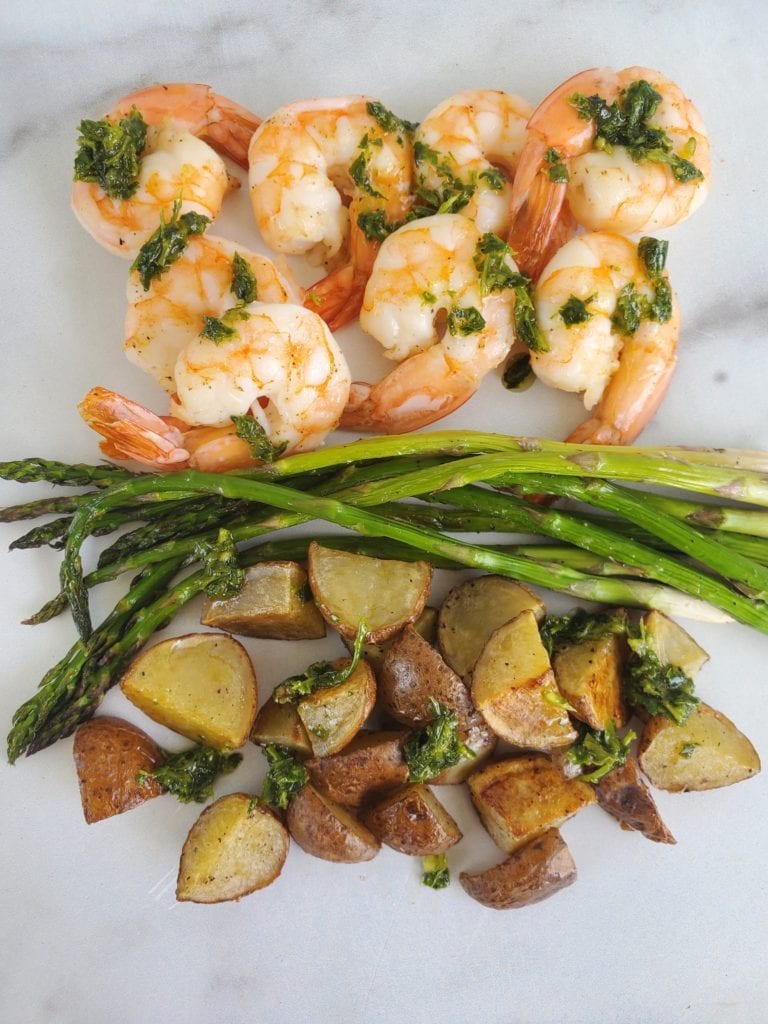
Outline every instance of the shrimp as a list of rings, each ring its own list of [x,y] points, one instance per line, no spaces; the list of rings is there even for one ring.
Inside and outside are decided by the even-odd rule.
[[[171,416],[161,418],[140,405],[104,389],[93,389],[79,407],[85,421],[107,439],[101,450],[113,457],[134,459],[154,468],[181,468],[187,465],[216,472],[254,463],[243,440],[238,437],[231,417],[251,416],[274,448],[291,452],[314,448],[337,426],[349,395],[350,374],[342,353],[323,320],[300,305],[256,302],[238,308],[225,336],[216,341],[200,336],[187,345],[178,357],[175,368],[176,393],[171,398]]]
[[[284,106],[264,121],[254,135],[249,149],[251,198],[256,221],[266,243],[276,252],[303,254],[317,261],[332,260],[331,272],[309,290],[304,304],[322,316],[333,330],[357,316],[367,280],[381,239],[405,218],[412,204],[412,125],[395,117],[379,103],[364,96],[302,101]]]
[[[544,268],[533,295],[539,324],[550,350],[530,353],[531,365],[536,376],[549,386],[583,394],[585,406],[593,415],[573,431],[567,440],[582,443],[631,444],[653,416],[666,391],[675,366],[680,323],[678,303],[663,271],[665,244],[644,238],[639,245],[617,233],[588,233],[569,241]],[[664,256],[654,266],[647,256],[649,245]]]
[[[446,99],[430,112],[420,124],[414,136],[414,150],[420,197],[445,212],[461,212],[475,221],[481,232],[490,231],[503,236],[509,229],[512,182],[524,143],[526,124],[533,108],[522,98],[496,90],[468,90]]]
[[[104,122],[82,122],[81,142],[89,152],[93,143],[89,130],[125,122],[136,110],[146,123],[146,135],[140,135],[137,143],[138,176],[127,184],[128,198],[109,194],[90,172],[81,180],[73,181],[72,208],[79,221],[95,240],[114,253],[133,258],[162,218],[169,219],[175,203],[180,200],[182,213],[194,211],[214,219],[220,211],[225,194],[238,183],[229,176],[224,162],[215,149],[245,168],[250,139],[261,120],[244,108],[201,84],[176,83],[153,86],[136,92],[120,100]],[[77,178],[82,172],[79,153],[75,165]],[[122,133],[120,146],[127,141]]]
[[[607,69],[594,69],[577,74],[555,90],[537,108],[531,118],[512,193],[510,243],[523,270],[535,279],[549,258],[551,236],[565,201],[577,223],[588,229],[628,233],[652,231],[672,225],[691,215],[703,202],[709,192],[710,172],[709,140],[697,109],[676,84],[652,69],[633,67],[617,72]]]
[[[271,261],[225,239],[204,234],[189,238],[183,253],[144,289],[138,271],[131,271],[127,287],[128,308],[126,313],[124,350],[129,361],[148,373],[170,394],[176,391],[174,372],[180,352],[199,335],[208,317],[219,319],[244,296],[237,282],[243,282],[243,273],[251,274],[249,300],[301,303],[303,296],[300,289],[279,272]]]
[[[408,223],[383,241],[367,286],[360,316],[360,326],[382,344],[385,356],[400,364],[375,385],[354,383],[341,426],[352,429],[393,433],[416,430],[445,416],[467,401],[475,393],[483,376],[503,361],[514,339],[513,320],[515,293],[511,286],[484,288],[481,276],[483,235],[472,221],[460,214],[441,214]],[[506,250],[499,266],[507,276],[516,274],[516,265]]]

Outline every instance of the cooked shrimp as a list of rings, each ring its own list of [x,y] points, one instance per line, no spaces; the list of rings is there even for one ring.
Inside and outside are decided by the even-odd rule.
[[[284,276],[269,259],[224,239],[205,234],[189,238],[183,253],[144,289],[138,271],[131,271],[127,287],[128,306],[125,323],[125,353],[130,361],[154,377],[168,393],[176,391],[174,369],[180,352],[199,335],[207,317],[219,318],[240,300],[301,303],[301,290]],[[252,276],[250,294],[244,296],[238,284],[248,270]],[[236,255],[246,264],[238,263]]]
[[[447,207],[444,212],[461,212],[475,221],[480,230],[506,236],[509,226],[512,183],[524,141],[526,125],[533,108],[523,98],[496,90],[469,90],[446,99],[430,112],[419,125],[414,138],[414,150],[418,185],[433,201],[433,205]]]
[[[646,232],[673,225],[693,213],[703,202],[709,190],[710,170],[709,142],[700,114],[676,84],[652,69],[633,67],[617,72],[605,68],[581,72],[561,85],[540,104],[529,121],[527,136],[512,192],[512,224],[509,240],[523,269],[535,278],[546,262],[550,238],[565,199],[577,222],[588,229],[627,232]]]
[[[584,392],[584,405],[594,413],[567,438],[580,443],[625,444],[632,442],[653,416],[667,389],[675,364],[680,322],[678,304],[662,270],[663,256],[652,273],[643,255],[649,242],[665,254],[664,244],[644,239],[639,245],[620,235],[590,232],[568,242],[546,266],[535,289],[534,298],[538,322],[550,349],[545,352],[531,352],[531,365],[537,377],[550,386],[573,392]]]
[[[412,203],[412,125],[400,120],[365,95],[336,98],[301,101],[283,107],[266,119],[253,137],[249,151],[251,199],[257,223],[265,242],[277,252],[306,255],[314,260],[336,260],[331,273],[308,292],[306,305],[321,315],[333,330],[357,316],[367,279],[382,237],[404,218]]]
[[[137,142],[138,175],[126,183],[129,198],[109,194],[93,175],[74,182],[72,194],[73,210],[83,226],[97,241],[112,252],[132,258],[156,227],[161,216],[169,220],[175,202],[180,200],[182,213],[194,211],[214,219],[220,211],[224,196],[234,183],[216,149],[242,166],[247,168],[247,151],[251,136],[260,123],[259,119],[244,108],[201,84],[176,83],[149,87],[121,99],[102,125],[115,125],[138,111],[146,124],[146,133]],[[92,122],[83,122],[80,129],[84,139],[89,134],[83,130]],[[76,163],[76,177],[81,173],[79,153]]]
[[[513,312],[516,293],[510,288],[484,287],[481,277],[483,235],[472,221],[460,214],[440,214],[409,223],[384,240],[369,280],[360,317],[361,327],[381,343],[385,355],[401,364],[374,385],[355,383],[341,425],[351,429],[396,433],[418,429],[452,412],[472,396],[485,375],[503,360],[513,341]],[[517,272],[509,252],[503,254],[499,268],[507,274]]]

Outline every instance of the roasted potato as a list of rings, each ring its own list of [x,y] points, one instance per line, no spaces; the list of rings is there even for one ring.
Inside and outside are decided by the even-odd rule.
[[[198,633],[172,638],[161,642],[139,655],[129,667],[120,684],[126,697],[155,721],[197,742],[202,742],[218,748],[240,748],[248,738],[258,705],[257,682],[248,654],[240,643],[226,634]]]
[[[314,639],[326,636],[325,622],[311,597],[305,569],[296,562],[277,561],[260,563],[245,569],[245,581],[240,591],[232,598],[210,599],[205,602],[201,618],[202,624],[237,634],[270,639]]]
[[[437,634],[438,646],[447,664],[462,677],[468,676],[492,633],[526,609],[532,610],[538,622],[545,614],[544,604],[534,593],[521,584],[502,576],[486,575],[465,581],[452,589],[441,606],[438,617]]]
[[[313,541],[309,548],[308,563],[309,582],[317,605],[326,621],[344,637],[355,638],[361,619],[367,626],[366,642],[381,643],[420,615],[425,605],[432,578],[432,566],[427,562],[408,562],[375,558],[323,547]]]
[[[651,717],[644,726],[638,748],[638,757],[641,768],[651,783],[658,788],[675,792],[717,788],[730,785],[750,777],[761,770],[760,759],[753,745],[725,715],[702,702],[681,726],[662,716]]]
[[[640,831],[645,837],[655,842],[675,844],[676,840],[663,821],[652,797],[639,772],[635,758],[630,756],[624,765],[609,772],[598,781],[595,788],[597,801],[600,806],[619,821],[623,829]]]
[[[577,874],[575,864],[568,848],[557,829],[551,828],[538,837],[515,850],[505,861],[483,872],[473,875],[462,871],[458,880],[471,897],[491,909],[508,909],[526,906],[542,901],[574,882]]]
[[[407,731],[386,731],[374,732],[362,731],[340,752],[331,756],[310,758],[305,765],[316,788],[333,800],[352,807],[358,807],[368,800],[372,800],[406,784],[410,775],[404,758],[403,749]]]
[[[418,618],[410,626],[430,644],[434,641],[437,621],[437,609],[431,606],[425,606]],[[362,654],[372,666],[377,675],[390,644],[394,642],[400,634],[396,633],[392,638],[378,643],[367,643],[363,645]],[[348,650],[352,651],[354,647],[354,638],[341,637]]]
[[[709,656],[684,629],[662,612],[652,610],[644,615],[643,620],[646,638],[662,665],[674,665],[679,667],[693,680],[699,671],[708,660]]]
[[[396,851],[415,856],[424,856],[444,853],[462,838],[462,833],[455,821],[427,786],[420,784],[412,784],[386,797],[365,813],[364,822],[378,838]]]
[[[131,809],[146,801],[163,793],[164,789],[151,778],[141,785],[136,778],[141,771],[150,772],[162,763],[164,757],[159,747],[145,732],[128,722],[113,716],[99,716],[79,726],[74,735],[73,752],[85,821],[90,824]]]
[[[527,609],[494,631],[483,649],[472,672],[471,691],[472,700],[492,730],[505,740],[519,747],[548,750],[575,742],[577,735],[562,704],[548,656],[540,638],[537,621],[533,610]]]
[[[512,852],[528,841],[561,824],[584,807],[596,801],[593,786],[576,778],[567,780],[546,756],[534,754],[507,759],[485,766],[471,776],[468,781],[471,797],[485,827],[498,846],[508,852]]]
[[[339,751],[354,738],[373,709],[376,698],[376,684],[372,669],[362,658],[349,678],[339,685],[317,690],[296,704],[297,713],[306,731],[313,754],[318,757],[324,757]],[[349,659],[343,659],[332,663],[335,669],[349,664]]]
[[[232,793],[218,799],[204,810],[192,827],[182,848],[176,892],[176,900],[200,903],[215,903],[238,899],[270,884],[279,876],[288,853],[289,835],[281,821],[266,805],[244,793]]]
[[[474,760],[465,759],[444,771],[432,780],[435,784],[451,784],[461,782],[489,757],[496,745],[497,738],[473,705],[468,689],[460,677],[447,665],[438,652],[421,637],[412,626],[406,626],[390,643],[378,673],[380,698],[384,710],[397,721],[410,726],[421,726],[433,719],[430,697],[446,706],[458,716],[459,736],[475,753]]]
[[[611,720],[619,727],[627,722],[627,711],[622,694],[622,668],[625,645],[624,637],[616,635],[608,635],[591,641],[566,646],[555,655],[552,665],[558,688],[567,701],[573,706],[573,715],[596,730],[604,730]]]
[[[313,753],[309,736],[299,716],[296,705],[291,703],[278,704],[271,695],[258,712],[250,734],[251,741],[259,745],[275,744],[284,746],[302,755]]]
[[[308,853],[323,859],[336,862],[353,863],[371,860],[379,851],[381,843],[348,809],[330,799],[309,783],[290,801],[286,820],[291,837]]]

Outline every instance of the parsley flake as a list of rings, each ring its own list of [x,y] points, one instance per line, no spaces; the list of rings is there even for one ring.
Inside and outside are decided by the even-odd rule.
[[[130,269],[138,272],[144,291],[148,290],[153,279],[168,269],[184,253],[189,237],[202,234],[210,222],[210,218],[193,211],[180,214],[181,202],[178,200],[174,202],[170,220],[166,222],[162,213],[159,227],[141,247]]]
[[[74,163],[74,180],[98,183],[109,197],[126,200],[132,197],[137,190],[141,161],[141,155],[146,145],[147,125],[138,109],[133,107],[130,113],[116,122],[106,119],[81,121],[79,126],[78,148]]]

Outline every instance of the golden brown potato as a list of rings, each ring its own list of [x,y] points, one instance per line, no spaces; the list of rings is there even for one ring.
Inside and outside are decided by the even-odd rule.
[[[437,609],[431,606],[425,606],[418,618],[410,626],[430,644],[434,641],[437,619]],[[385,655],[390,645],[401,634],[398,632],[388,639],[379,643],[367,643],[363,645],[362,652],[363,657],[372,665],[377,676]],[[352,651],[354,647],[354,638],[341,637],[348,650]]]
[[[155,721],[197,742],[202,742],[218,748],[239,748],[246,742],[255,716],[258,703],[256,676],[247,653],[241,644],[226,634],[198,633],[172,638],[161,642],[141,654],[131,663],[120,684],[126,697]]]
[[[286,859],[290,842],[287,830],[275,814],[264,804],[243,793],[232,793],[218,799],[204,810],[191,829],[182,849],[176,892],[176,900],[200,903],[215,903],[238,899],[273,882],[279,875]]]
[[[492,632],[527,609],[532,610],[538,622],[545,614],[544,604],[534,593],[521,584],[502,576],[486,575],[465,581],[451,590],[440,608],[437,630],[438,645],[445,661],[463,678],[469,675]]]
[[[284,639],[306,639],[321,638],[326,635],[325,622],[311,597],[305,569],[296,562],[277,561],[260,563],[245,569],[245,581],[240,591],[233,597],[222,599],[210,599],[205,602],[201,618],[202,624],[237,634],[261,638]]]
[[[301,754],[312,754],[312,748],[308,734],[299,716],[296,705],[290,703],[278,704],[271,695],[258,712],[250,734],[251,741],[260,745],[275,744],[284,746]]]
[[[585,722],[593,729],[604,730],[611,720],[619,727],[627,723],[627,712],[622,693],[622,668],[625,643],[623,636],[609,635],[598,639],[567,646],[556,654],[553,661],[553,668],[558,688],[567,701],[572,705],[575,717]]]
[[[641,832],[645,837],[655,842],[675,844],[676,840],[663,821],[648,789],[640,775],[635,758],[630,756],[624,765],[609,772],[599,780],[596,786],[596,796],[599,805],[620,822],[622,828]]]
[[[646,638],[662,665],[675,665],[681,668],[692,680],[710,657],[684,629],[662,612],[652,610],[643,617]]]
[[[761,770],[760,759],[753,745],[725,715],[702,703],[694,710],[683,724],[679,725],[668,719],[660,716],[651,717],[645,725],[638,748],[639,765],[652,784],[658,788],[671,791],[706,790],[730,785],[750,777]]]
[[[85,821],[89,824],[131,809],[146,801],[163,793],[164,789],[151,778],[141,785],[136,779],[140,771],[150,772],[163,762],[161,749],[145,732],[128,722],[113,716],[99,716],[81,725],[75,732],[73,751]]]
[[[428,562],[408,562],[375,558],[323,547],[313,541],[308,552],[308,569],[310,585],[317,605],[326,621],[344,637],[355,638],[360,620],[366,622],[368,642],[382,642],[420,615],[425,605],[431,583],[432,567]]]
[[[376,698],[376,683],[371,667],[361,658],[350,677],[340,685],[317,690],[296,704],[298,716],[305,728],[314,756],[324,757],[339,751],[354,738],[373,709]],[[349,664],[349,659],[342,659],[332,663],[334,668],[340,668]]]
[[[511,852],[551,828],[556,828],[573,815],[596,800],[593,786],[578,779],[566,779],[547,757],[535,754],[512,758],[490,764],[472,775],[468,781],[471,797],[485,827],[498,846],[507,852]]]
[[[380,841],[344,807],[328,798],[309,783],[291,800],[287,813],[287,825],[293,839],[308,853],[325,860],[347,863],[356,863],[372,859],[380,850]]]
[[[365,813],[364,820],[373,833],[383,842],[397,851],[414,856],[425,856],[444,853],[462,838],[462,833],[455,821],[427,786],[420,784],[412,784],[386,797]]]
[[[501,863],[483,872],[473,875],[463,871],[459,876],[462,886],[471,897],[491,909],[507,909],[527,906],[546,899],[574,882],[577,874],[575,864],[568,848],[557,829],[553,828],[519,848]]]
[[[358,807],[368,800],[374,799],[406,784],[410,775],[404,759],[403,746],[408,734],[404,731],[384,731],[374,732],[362,731],[343,750],[332,756],[311,758],[304,763],[316,788],[332,799],[347,806]]]
[[[410,726],[421,726],[432,720],[433,715],[430,705],[430,697],[444,705],[456,714],[459,725],[459,736],[475,753],[475,759],[464,759],[433,779],[433,784],[455,784],[461,782],[489,757],[496,745],[497,738],[473,705],[468,689],[463,681],[444,661],[438,652],[425,641],[412,626],[407,626],[391,641],[379,671],[379,693],[384,710],[397,721]]]
[[[532,610],[527,609],[495,631],[486,644],[472,671],[471,694],[472,700],[492,730],[505,740],[519,747],[547,750],[573,743],[578,736],[563,706],[547,653],[541,641],[536,618]]]

